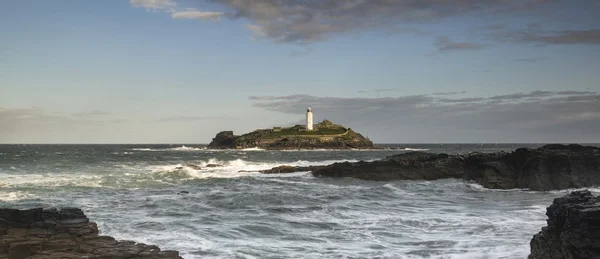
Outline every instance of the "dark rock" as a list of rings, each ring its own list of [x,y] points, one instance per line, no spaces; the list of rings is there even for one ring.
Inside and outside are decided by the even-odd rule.
[[[534,149],[520,148],[510,153],[476,154],[469,155],[465,159],[465,179],[475,181],[488,188],[506,189],[519,188],[526,188],[540,191],[561,189],[580,188],[600,185],[600,148],[583,146],[574,144],[566,145],[553,144]]]
[[[181,191],[176,194],[180,195],[189,194],[189,191]]]
[[[207,164],[206,167],[213,168],[218,167],[222,167],[225,165],[219,164]]]
[[[588,190],[573,192],[563,197],[555,199],[552,205],[547,208],[548,226],[542,228],[542,231],[535,235],[530,243],[531,249],[531,253],[528,259],[595,259],[600,258],[600,197],[594,197]]]
[[[461,178],[463,175],[463,158],[459,156],[450,156],[446,154],[434,154],[422,152],[412,152],[391,156],[385,159],[372,162],[363,162],[351,163],[347,162],[334,164],[317,169],[312,172],[314,176],[331,177],[350,177],[367,180],[432,180],[450,178]]]
[[[274,167],[274,168],[266,170],[261,170],[258,172],[265,174],[281,174],[285,173],[302,172],[307,172],[316,170],[325,167],[323,166],[315,166],[299,167],[287,165],[283,165],[283,166]]]
[[[200,166],[192,164],[186,164],[185,166],[194,170],[201,170],[202,168]]]
[[[212,140],[207,147],[215,149],[216,148],[234,148],[233,143],[236,137],[235,135],[234,137],[233,131],[222,131],[217,134]]]
[[[85,258],[146,258],[150,259],[175,258],[181,258],[177,251],[162,251],[157,247],[129,241],[116,241],[113,237],[99,236],[97,225],[89,220],[81,210],[77,208],[51,209],[46,210],[40,209],[20,210],[0,208],[0,258],[15,259],[21,259],[25,258],[34,259]]]
[[[600,148],[577,145],[559,145],[545,145],[536,149],[520,148],[510,153],[502,152],[488,154],[484,153],[475,153],[463,156],[458,155],[436,154],[420,152],[413,152],[391,156],[374,162],[338,163],[312,170],[314,176],[335,177],[350,177],[368,180],[432,180],[448,178],[460,178],[470,181],[474,181],[487,188],[498,189],[504,189],[525,188],[539,191],[600,186]],[[282,170],[293,170],[287,167]]]

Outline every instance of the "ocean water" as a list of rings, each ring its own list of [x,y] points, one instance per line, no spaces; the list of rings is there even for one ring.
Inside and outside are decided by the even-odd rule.
[[[227,151],[206,149],[199,145],[0,145],[0,207],[22,208],[43,207],[81,207],[90,219],[98,223],[101,233],[118,238],[159,245],[163,249],[179,250],[184,258],[526,258],[529,253],[529,240],[545,223],[545,210],[555,198],[563,195],[569,191],[537,192],[525,190],[490,190],[473,183],[458,180],[377,182],[352,179],[315,178],[306,172],[276,175],[264,175],[248,171],[266,169],[281,165],[323,165],[340,161],[374,160],[390,155],[416,150],[452,153],[509,151],[522,146],[537,147],[533,144],[413,144],[409,145],[390,145],[400,150],[308,151],[268,151],[257,149]],[[186,164],[200,165],[219,164],[224,166],[197,170],[189,168],[177,169]]]

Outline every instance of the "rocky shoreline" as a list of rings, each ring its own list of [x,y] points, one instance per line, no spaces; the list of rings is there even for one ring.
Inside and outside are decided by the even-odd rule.
[[[588,190],[574,192],[563,197],[555,199],[552,205],[547,208],[548,225],[542,228],[542,231],[535,235],[530,243],[531,251],[528,259],[595,259],[600,258],[600,197],[595,197]]]
[[[81,259],[88,258],[121,259],[180,259],[179,253],[175,251],[161,251],[160,247],[129,241],[117,241],[113,237],[100,235],[96,223],[92,222],[84,215],[83,211],[77,208],[49,209],[38,209],[21,210],[0,208],[0,259]]]
[[[494,189],[527,189],[541,191],[591,187],[600,185],[600,148],[574,144],[568,145],[553,144],[544,146],[536,149],[520,148],[512,152],[482,153],[475,153],[464,155],[435,154],[422,152],[412,152],[390,156],[373,162],[335,163],[327,166],[301,167],[282,166],[267,170],[259,171],[263,173],[288,173],[304,171],[310,171],[315,177],[349,177],[366,180],[388,181],[393,180],[432,180],[452,178],[462,179],[476,182],[487,188]]]

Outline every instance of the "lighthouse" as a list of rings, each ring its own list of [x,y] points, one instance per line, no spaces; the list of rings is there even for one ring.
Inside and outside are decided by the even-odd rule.
[[[313,130],[313,115],[312,111],[310,107],[308,107],[306,115],[306,130],[309,131]]]

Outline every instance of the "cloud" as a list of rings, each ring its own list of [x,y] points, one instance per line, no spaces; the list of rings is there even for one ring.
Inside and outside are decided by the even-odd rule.
[[[203,12],[193,8],[190,8],[184,11],[175,11],[171,13],[171,17],[174,19],[187,19],[204,20],[208,20],[217,21],[225,14],[221,12]]]
[[[444,103],[462,103],[477,102],[485,100],[485,98],[475,97],[471,97],[469,98],[451,99],[437,99],[437,102]]]
[[[565,30],[554,32],[523,32],[515,36],[517,41],[525,42],[529,42],[541,44],[587,44],[596,45],[600,44],[600,29],[590,29],[588,30]]]
[[[251,98],[254,102],[253,106],[267,110],[291,114],[303,114],[305,107],[310,105],[317,116],[326,117],[340,123],[375,134],[379,140],[407,142],[547,142],[593,142],[600,138],[600,94],[592,91],[544,91],[540,90],[527,93],[518,93],[486,97],[446,98],[439,98],[429,95],[423,95],[377,98],[358,98],[324,97],[301,95],[270,97],[265,98],[257,96]]]
[[[195,122],[199,121],[230,120],[237,120],[237,118],[229,117],[208,116],[174,116],[172,117],[166,117],[157,119],[156,122]]]
[[[455,42],[451,41],[448,37],[444,36],[438,36],[435,42],[435,45],[440,52],[444,52],[462,50],[475,50],[483,48],[483,45],[478,44],[469,42]]]
[[[88,117],[99,116],[108,115],[112,114],[110,112],[95,110],[96,111],[87,112],[83,112],[75,113],[71,114],[76,117]]]
[[[545,30],[540,26],[529,25],[525,30],[510,30],[510,29],[494,31],[495,30],[490,30],[490,35],[492,39],[502,42],[517,43],[532,43],[537,46],[554,45],[572,45],[576,44],[583,45],[600,45],[600,29],[568,30],[559,30],[555,31],[549,30]]]
[[[533,63],[545,60],[547,60],[547,58],[537,57],[533,57],[535,58],[519,58],[514,60],[516,61],[526,63]]]
[[[268,38],[275,42],[290,42],[307,43],[329,39],[332,35],[359,30],[371,31],[375,29],[397,29],[399,25],[403,26],[408,23],[414,23],[434,21],[458,15],[477,13],[508,12],[529,9],[550,1],[551,0],[446,0],[410,1],[387,0],[377,1],[358,0],[354,1],[326,0],[315,1],[297,0],[210,0],[232,10],[232,18],[246,18],[252,23],[245,27],[253,32],[256,36]]]
[[[130,4],[136,7],[150,9],[156,10],[172,8],[176,6],[176,3],[170,0],[130,0]]]
[[[452,92],[439,92],[431,94],[432,95],[450,95],[465,94],[468,92],[466,91],[456,91]]]

